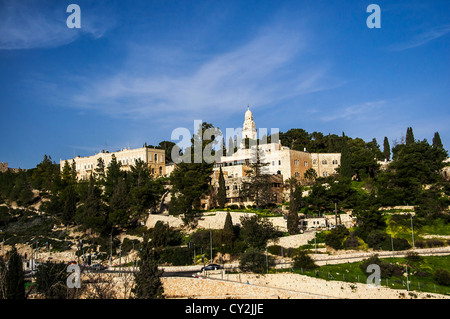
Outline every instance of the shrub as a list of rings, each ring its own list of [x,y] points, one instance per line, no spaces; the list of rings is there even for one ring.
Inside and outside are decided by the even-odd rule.
[[[239,268],[244,272],[251,272],[261,274],[266,273],[267,269],[267,265],[272,268],[275,264],[273,258],[265,255],[262,251],[255,248],[250,248],[241,256]]]
[[[333,229],[328,233],[325,234],[325,244],[337,250],[343,248],[343,241],[346,236],[349,235],[349,231],[343,226],[339,226],[334,229]]]
[[[307,270],[318,268],[318,265],[315,264],[313,260],[308,254],[305,250],[301,250],[295,255],[294,260],[294,268],[301,269],[299,268],[305,269],[309,269]]]
[[[450,286],[450,272],[444,269],[437,269],[434,274],[433,278],[437,283],[441,285]]]

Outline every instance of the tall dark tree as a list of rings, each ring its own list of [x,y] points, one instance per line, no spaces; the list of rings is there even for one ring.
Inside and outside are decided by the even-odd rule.
[[[240,233],[248,246],[259,249],[265,249],[268,240],[278,238],[278,234],[273,224],[269,219],[261,217],[257,215],[251,216],[245,216],[240,219],[242,227]]]
[[[233,227],[232,218],[230,212],[228,211],[226,216],[223,230],[222,234],[223,236],[223,240],[222,240],[225,244],[226,246],[231,247],[235,238],[234,230]]]
[[[249,179],[242,183],[241,196],[249,198],[253,200],[257,208],[264,207],[271,203],[273,199],[273,193],[272,189],[271,176],[268,174],[264,174],[262,170],[266,166],[270,164],[268,163],[262,162],[260,158],[260,152],[258,147],[253,151],[256,152],[256,159],[253,163],[249,163],[249,168],[246,172]]]
[[[129,217],[129,210],[130,204],[129,206],[128,191],[127,186],[124,178],[119,178],[117,186],[116,186],[110,199],[109,206],[110,210],[108,218],[112,226],[117,228],[126,227]]]
[[[435,132],[434,135],[432,142],[433,147],[438,148],[443,148],[443,146],[440,136],[438,132]]]
[[[218,183],[218,192],[217,196],[218,204],[220,208],[224,208],[226,203],[226,188],[224,175],[221,167],[220,167]]]
[[[191,153],[190,162],[183,161],[177,164],[171,175],[171,181],[172,185],[171,194],[171,199],[169,207],[169,213],[177,215],[184,214],[183,220],[187,224],[193,221],[193,209],[200,209],[200,201],[202,197],[210,191],[211,183],[211,175],[213,171],[213,163],[205,159],[204,154],[214,155],[209,153],[207,148],[211,148],[216,141],[214,134],[207,134],[212,135],[204,139],[205,133],[217,132],[216,136],[219,136],[218,129],[211,124],[203,122],[201,126],[191,140]]]
[[[46,262],[38,266],[36,274],[36,282],[38,291],[44,295],[46,299],[67,299],[67,284],[66,282],[68,275],[66,271],[67,265],[64,263],[60,263]]]
[[[414,135],[412,127],[408,127],[407,130],[406,135],[406,139],[405,141],[407,145],[410,144],[414,143],[415,141]]]
[[[76,214],[75,219],[78,224],[83,226],[96,232],[104,234],[109,234],[109,228],[107,222],[107,208],[103,202],[101,196],[101,192],[95,184],[95,179],[91,176],[88,187],[87,194],[86,198],[80,207],[78,207]]]
[[[18,253],[16,248],[14,246],[9,257],[7,270],[5,275],[6,289],[6,299],[25,299],[25,281],[23,267],[22,259]]]
[[[299,233],[299,219],[298,212],[300,208],[299,205],[299,200],[295,197],[301,196],[301,187],[296,179],[289,179],[286,181],[289,188],[289,195],[290,193],[289,199],[290,199],[288,216],[287,217],[287,227],[289,234],[293,235]]]
[[[347,140],[345,137],[342,142],[341,155],[341,163],[339,167],[339,173],[344,177],[351,178],[353,175],[351,160],[351,155]]]
[[[136,298],[139,299],[164,299],[164,289],[160,278],[162,274],[162,270],[159,270],[157,262],[158,258],[155,251],[152,248],[148,238],[145,238],[140,252],[139,271],[134,274],[135,280],[135,286],[133,290]]]
[[[387,137],[385,137],[384,140],[383,146],[383,150],[384,160],[385,158],[388,162],[390,160],[391,154],[390,145]]]

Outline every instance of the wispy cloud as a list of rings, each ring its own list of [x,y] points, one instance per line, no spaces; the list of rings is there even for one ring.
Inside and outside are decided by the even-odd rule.
[[[297,30],[293,31],[274,27],[261,32],[245,43],[235,47],[229,51],[206,55],[199,62],[197,52],[191,56],[187,51],[183,56],[175,54],[178,59],[173,69],[166,57],[160,57],[167,65],[157,72],[150,71],[150,66],[158,65],[158,58],[149,54],[145,56],[131,53],[125,67],[108,76],[85,78],[77,91],[70,94],[74,107],[93,109],[113,116],[135,118],[149,118],[164,122],[169,119],[217,118],[241,109],[248,104],[254,107],[272,105],[282,100],[300,95],[327,89],[336,86],[337,80],[328,78],[326,65],[317,60],[317,64],[303,58],[303,51],[306,45],[305,35]],[[137,66],[143,66],[143,70],[139,71]],[[171,48],[159,51],[165,52]]]
[[[378,111],[386,105],[387,101],[385,100],[379,100],[377,101],[371,101],[353,105],[342,108],[331,114],[326,116],[321,116],[320,119],[321,121],[328,122],[338,120],[351,120],[372,119],[376,116],[374,111]]]
[[[392,45],[388,48],[393,51],[400,51],[409,49],[421,46],[426,44],[431,41],[444,36],[450,33],[450,24],[445,24],[447,25],[443,25],[435,27],[430,30],[425,31],[417,34],[409,40]]]
[[[40,48],[49,48],[56,47],[68,44],[74,41],[82,35],[87,34],[95,38],[100,38],[112,25],[114,20],[111,16],[107,19],[102,18],[106,11],[98,10],[85,10],[81,9],[81,19],[82,23],[80,29],[69,29],[66,24],[66,20],[70,13],[66,13],[67,5],[60,1],[56,1],[4,0],[0,5],[0,50],[10,50]]]

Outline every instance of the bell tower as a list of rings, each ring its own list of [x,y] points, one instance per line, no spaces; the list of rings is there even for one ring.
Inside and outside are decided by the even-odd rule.
[[[245,113],[245,120],[243,126],[242,135],[242,139],[243,139],[247,138],[256,140],[257,138],[257,131],[255,127],[255,124],[253,120],[253,115],[248,106],[247,110]]]

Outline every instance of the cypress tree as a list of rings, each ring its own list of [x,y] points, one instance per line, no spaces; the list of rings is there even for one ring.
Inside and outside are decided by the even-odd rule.
[[[299,220],[298,213],[299,207],[298,202],[299,202],[296,196],[298,196],[298,189],[302,189],[298,183],[295,179],[290,179],[286,182],[288,182],[290,190],[290,195],[289,212],[287,218],[287,227],[289,234],[293,235],[298,233]]]
[[[218,183],[219,183],[218,190],[218,199],[217,197],[218,203],[220,208],[224,208],[226,203],[226,190],[225,181],[222,169],[220,166],[219,178]]]
[[[408,144],[412,144],[416,141],[415,140],[412,127],[408,127],[407,129],[406,138],[406,142],[407,146]]]
[[[443,148],[443,146],[440,136],[438,132],[435,132],[434,135],[432,142],[433,142],[433,147],[438,148]]]
[[[163,299],[164,288],[160,279],[162,271],[158,269],[157,258],[156,252],[152,249],[150,244],[148,238],[144,238],[143,246],[140,255],[140,261],[139,272],[134,274],[135,278],[135,286],[133,290],[137,299]]]
[[[25,283],[22,259],[18,253],[16,248],[14,246],[9,259],[7,269],[5,277],[6,287],[6,299],[25,299]]]
[[[234,239],[234,233],[232,219],[230,212],[228,211],[226,216],[223,231],[223,235],[225,244],[229,247],[231,247]]]
[[[345,138],[344,137],[341,152],[341,164],[339,168],[339,173],[343,176],[349,178],[351,178],[353,174],[351,164],[351,153],[348,146],[347,139]]]
[[[383,152],[384,158],[389,161],[391,156],[390,145],[387,137],[384,138]]]

